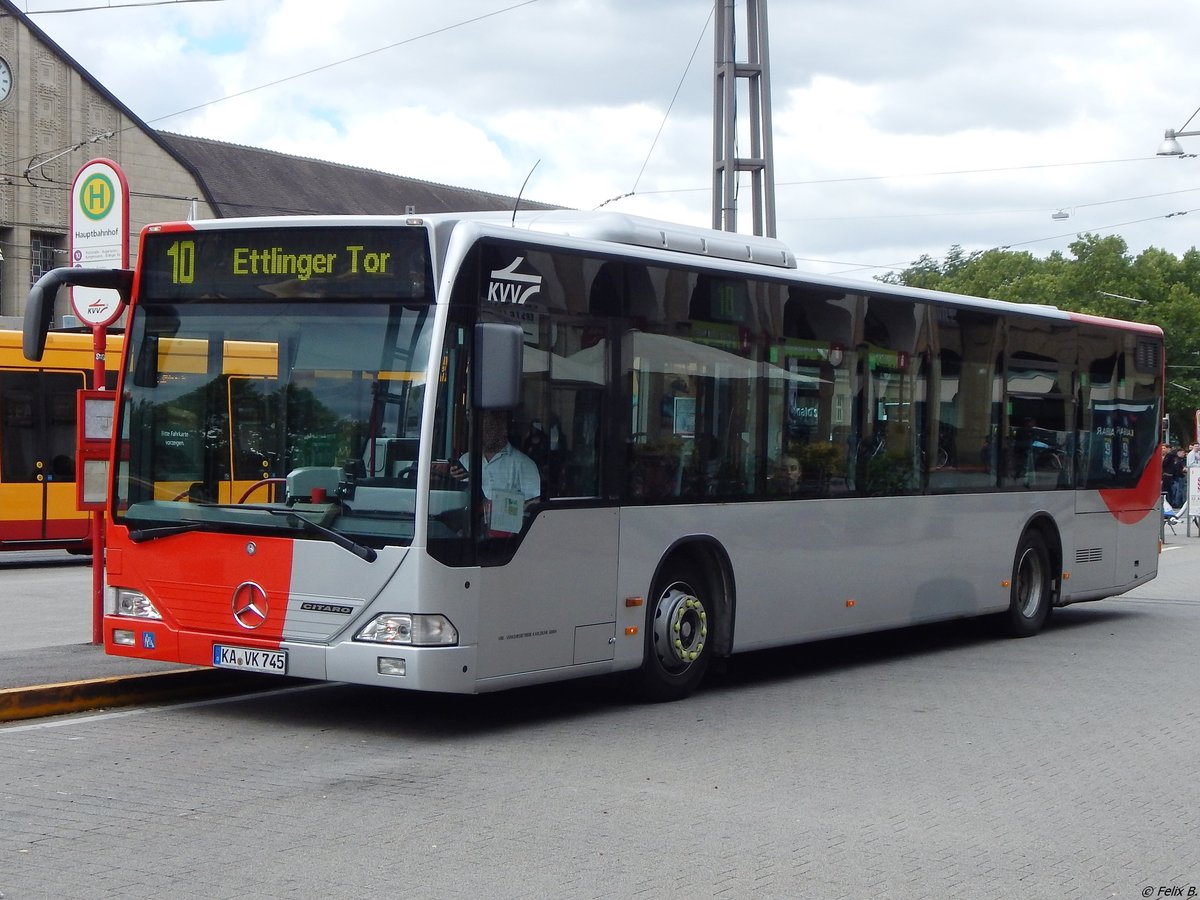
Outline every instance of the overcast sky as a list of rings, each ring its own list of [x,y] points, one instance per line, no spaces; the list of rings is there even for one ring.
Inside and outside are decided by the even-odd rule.
[[[514,195],[536,163],[525,197],[580,208],[604,207],[700,225],[711,222],[713,31],[711,0],[200,0],[136,5],[147,0],[18,0],[36,23],[138,115],[157,128]],[[1176,0],[1150,5],[1117,0],[759,0],[768,10],[778,232],[809,270],[865,277],[906,266],[924,253],[939,259],[955,243],[971,251],[1005,246],[1045,255],[1087,232],[1124,237],[1134,254],[1152,245],[1180,254],[1200,242],[1200,160],[1155,157],[1165,128],[1181,128],[1200,106],[1200,2]],[[744,231],[751,223],[748,184],[738,209]],[[47,13],[94,4],[96,11]],[[1200,154],[1199,137],[1180,141]]]

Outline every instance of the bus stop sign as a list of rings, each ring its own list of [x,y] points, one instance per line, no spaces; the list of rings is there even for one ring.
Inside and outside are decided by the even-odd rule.
[[[116,163],[106,159],[95,159],[84,165],[77,174],[72,186],[69,229],[70,239],[70,266],[78,268],[127,268],[129,256],[129,190],[124,174]],[[95,328],[110,325],[122,314],[123,306],[120,296],[116,290],[72,286],[71,302],[74,313],[83,322]]]

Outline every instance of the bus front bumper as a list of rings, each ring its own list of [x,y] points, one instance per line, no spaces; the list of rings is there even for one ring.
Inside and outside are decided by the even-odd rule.
[[[171,630],[161,623],[123,617],[104,616],[105,647],[108,654],[191,665],[229,668],[308,679],[353,683],[432,692],[475,693],[478,687],[475,674],[477,653],[475,646],[418,647],[347,640],[330,645],[296,642],[266,642],[247,637]]]

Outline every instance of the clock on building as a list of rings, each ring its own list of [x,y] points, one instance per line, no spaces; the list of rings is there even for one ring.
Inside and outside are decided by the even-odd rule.
[[[12,69],[8,62],[2,57],[0,57],[0,102],[6,100],[10,94],[13,86],[13,74]]]

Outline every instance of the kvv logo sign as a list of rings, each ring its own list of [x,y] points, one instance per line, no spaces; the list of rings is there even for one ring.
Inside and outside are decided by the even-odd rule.
[[[489,303],[523,305],[540,292],[542,284],[542,276],[538,274],[527,274],[516,271],[525,261],[524,256],[517,256],[506,268],[491,270],[487,299]]]
[[[105,159],[95,159],[84,165],[77,174],[72,186],[70,217],[70,265],[74,267],[95,268],[127,268],[129,255],[129,190],[124,174],[115,162]],[[117,291],[73,286],[71,302],[74,312],[80,320],[94,327],[109,325],[119,317],[123,309]]]

